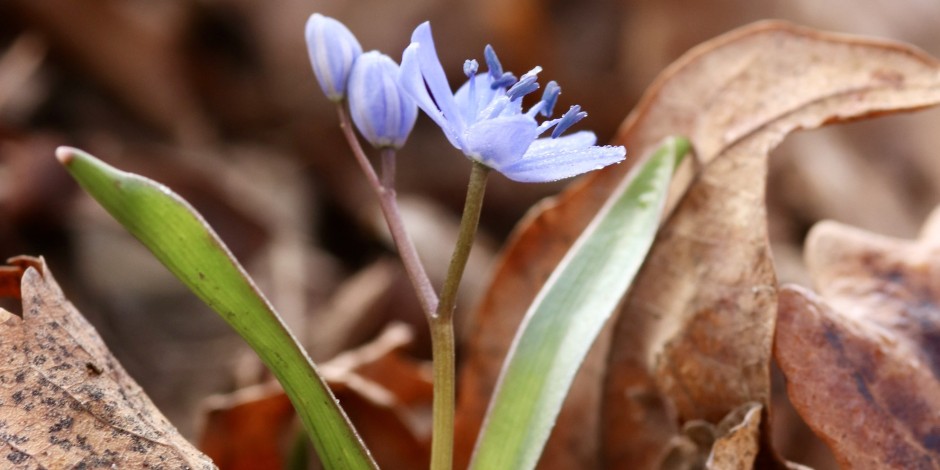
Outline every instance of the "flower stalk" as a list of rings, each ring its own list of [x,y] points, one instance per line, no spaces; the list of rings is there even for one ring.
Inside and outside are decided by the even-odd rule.
[[[383,177],[381,181],[370,163],[352,129],[350,118],[341,101],[337,106],[341,128],[356,159],[377,197],[389,230],[403,263],[408,277],[417,295],[422,309],[429,318],[434,315],[438,304],[437,296],[413,243],[406,231],[397,202],[394,186],[394,150],[389,148],[382,151]]]
[[[480,217],[487,179],[490,169],[481,163],[474,161],[472,166],[466,199],[456,244],[441,293],[441,297],[436,314],[439,320],[451,321],[456,304],[456,297],[475,237]]]
[[[458,290],[474,241],[480,217],[489,168],[478,162],[473,162],[463,214],[461,220],[458,237],[442,290],[436,313],[429,321],[431,333],[433,368],[433,384],[434,390],[432,410],[433,416],[431,462],[431,470],[451,470],[453,461],[455,399],[455,347],[453,313],[455,309]]]
[[[432,346],[433,368],[432,438],[430,470],[451,470],[453,465],[455,398],[455,344],[453,323],[452,319],[444,321],[437,316],[429,320]]]

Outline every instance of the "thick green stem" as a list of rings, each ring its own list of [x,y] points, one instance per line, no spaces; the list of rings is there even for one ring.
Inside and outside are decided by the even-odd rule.
[[[436,317],[430,320],[433,361],[433,418],[431,460],[430,469],[435,470],[451,470],[453,463],[454,418],[455,412],[455,344],[453,324],[452,320],[442,321],[440,317]]]
[[[489,169],[484,165],[474,162],[472,169],[457,242],[451,260],[436,313],[429,321],[431,333],[433,361],[433,426],[431,460],[431,470],[451,470],[453,463],[454,418],[455,406],[455,347],[453,317],[458,289],[467,263],[476,233]]]
[[[466,266],[476,233],[483,202],[489,168],[482,164],[474,161],[471,174],[457,241],[446,276],[437,310],[437,317],[449,321],[452,317],[456,302],[458,289]]]

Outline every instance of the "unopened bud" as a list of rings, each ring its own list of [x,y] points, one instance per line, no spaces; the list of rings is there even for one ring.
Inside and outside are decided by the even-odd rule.
[[[340,101],[344,98],[350,72],[356,59],[361,55],[362,49],[358,41],[349,29],[337,20],[317,13],[311,15],[306,24],[305,35],[312,67],[322,89],[329,99],[335,101]]]
[[[397,149],[403,146],[415,123],[417,116],[417,106],[411,98],[402,91],[398,83],[399,65],[389,57],[376,51],[371,51],[361,55],[354,65],[350,76],[348,89],[350,112],[353,121],[360,133],[376,148],[391,147]]]

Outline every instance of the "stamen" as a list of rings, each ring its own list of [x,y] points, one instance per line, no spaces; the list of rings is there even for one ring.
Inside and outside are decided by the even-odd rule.
[[[534,78],[530,81],[523,81],[521,80],[514,85],[508,90],[507,94],[512,101],[522,98],[522,97],[535,91],[539,88],[539,85]]]
[[[490,75],[494,80],[498,80],[504,75],[502,67],[494,50],[491,45],[486,45],[484,52],[485,60],[486,60]]]
[[[541,67],[536,67],[525,74],[508,90],[507,94],[512,101],[516,100],[538,89],[539,85],[537,82],[537,74],[541,71]]]
[[[545,117],[549,117],[553,114],[553,109],[556,104],[561,91],[560,86],[554,81],[550,81],[546,86],[541,99],[540,104],[542,105],[539,112]]]
[[[500,76],[493,81],[490,85],[490,89],[506,88],[512,85],[516,82],[516,78],[513,74],[509,72],[505,72]]]
[[[469,104],[471,107],[471,116],[476,116],[477,111],[479,106],[477,102],[475,88],[475,79],[479,66],[476,60],[471,59],[465,61],[464,68],[464,72],[467,76],[469,80],[468,86]]]
[[[562,116],[557,124],[556,124],[551,136],[552,138],[556,138],[573,125],[587,116],[587,113],[580,110],[581,109],[579,105],[574,105]]]
[[[528,117],[535,118],[535,117],[541,110],[544,106],[544,102],[540,101],[539,101],[529,108],[529,110],[525,113]]]
[[[478,70],[479,66],[478,62],[473,59],[469,59],[464,62],[463,70],[466,76],[471,79],[475,76]]]
[[[546,131],[560,122],[561,118],[556,119],[548,120],[541,123],[537,128],[537,135],[540,135]],[[543,104],[539,102],[536,106]],[[531,114],[531,109],[530,112]]]

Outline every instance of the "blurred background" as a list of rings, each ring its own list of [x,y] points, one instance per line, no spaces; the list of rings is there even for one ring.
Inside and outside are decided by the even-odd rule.
[[[398,60],[416,24],[431,19],[438,50],[453,84],[459,83],[464,58],[482,59],[483,46],[492,43],[506,68],[519,74],[541,64],[543,81],[556,79],[563,87],[559,110],[579,103],[590,115],[578,128],[595,130],[601,142],[608,142],[647,86],[662,69],[694,45],[752,21],[775,18],[823,29],[906,41],[940,57],[940,3],[932,0],[881,1],[877,0],[718,0],[713,2],[600,0],[312,1],[184,0],[157,2],[138,0],[7,0],[0,3],[0,257],[42,254],[72,302],[94,323],[116,356],[184,435],[198,440],[204,397],[264,381],[265,373],[247,347],[82,192],[52,158],[56,145],[78,146],[121,168],[149,176],[177,190],[207,217],[320,362],[373,338],[393,319],[416,325],[408,353],[418,359],[429,357],[422,316],[396,259],[371,194],[342,140],[332,104],[322,95],[311,71],[303,38],[303,24],[313,11],[338,18],[356,34],[365,50],[379,49]],[[799,255],[804,234],[816,220],[831,218],[890,235],[911,237],[940,197],[940,112],[927,111],[800,134],[787,140],[772,160],[768,197],[773,238],[781,280],[806,283]],[[469,165],[424,116],[399,157],[399,189],[408,224],[433,277],[442,279],[462,203]],[[485,284],[493,255],[528,208],[566,184],[521,185],[495,175],[486,196],[480,237],[462,294],[460,310],[468,312]]]

